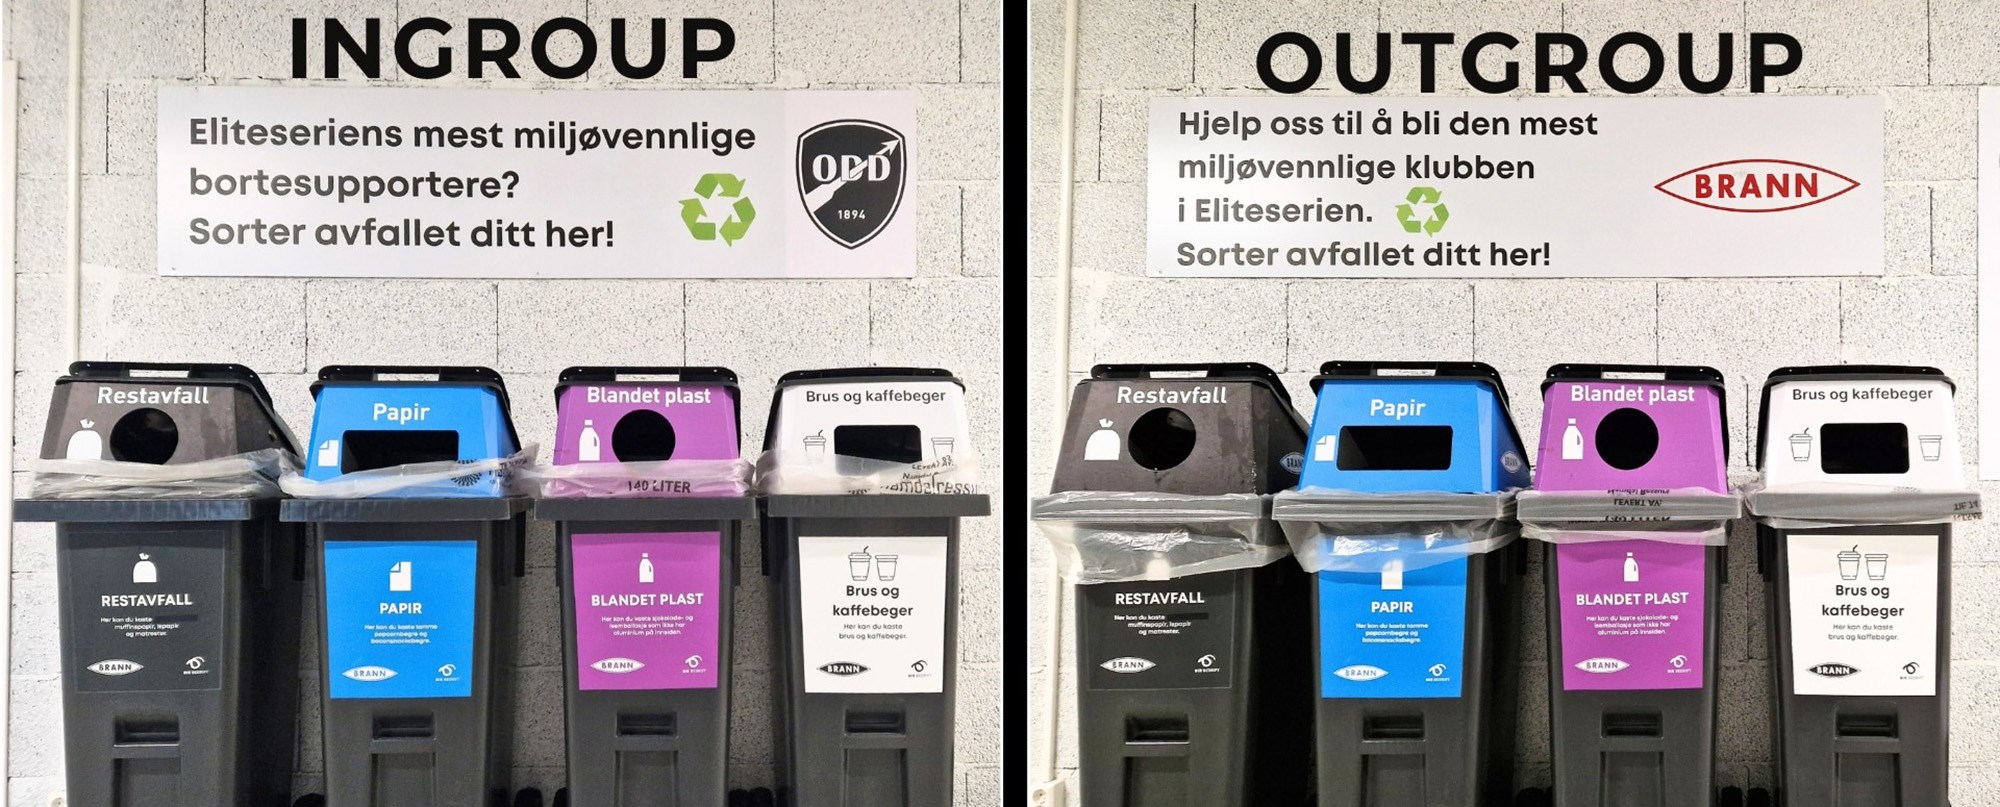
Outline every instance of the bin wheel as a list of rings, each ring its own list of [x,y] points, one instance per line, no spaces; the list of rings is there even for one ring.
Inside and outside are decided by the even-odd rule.
[[[1515,801],[1516,807],[1547,807],[1550,803],[1550,792],[1541,788],[1528,788],[1518,794]]]
[[[750,791],[750,802],[753,807],[776,807],[776,799],[771,789],[759,787]]]
[[[535,788],[527,788],[517,792],[512,807],[543,807],[544,799],[540,790]]]
[[[1720,790],[1717,804],[1721,807],[1744,807],[1744,792],[1740,787],[1730,786]]]
[[[314,793],[301,796],[294,802],[292,807],[326,807],[326,800],[323,794]]]
[[[567,788],[565,787],[557,790],[552,803],[552,807],[568,807],[569,803],[569,796]]]
[[[1773,807],[1774,801],[1770,790],[1762,788],[1754,788],[1749,791],[1747,802],[1747,807]]]

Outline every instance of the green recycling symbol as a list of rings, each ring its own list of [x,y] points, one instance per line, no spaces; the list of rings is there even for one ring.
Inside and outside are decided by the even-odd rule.
[[[1442,230],[1449,218],[1448,208],[1441,202],[1441,192],[1434,188],[1426,186],[1412,187],[1406,197],[1406,203],[1397,205],[1397,218],[1404,230],[1409,233],[1414,234],[1420,231],[1432,236]],[[1419,220],[1414,205],[1427,204],[1432,206],[1428,219]]]
[[[745,181],[730,173],[707,173],[700,177],[694,190],[698,197],[681,200],[681,217],[693,238],[702,241],[713,241],[719,234],[728,246],[743,238],[756,216],[756,211],[751,201],[742,194]],[[730,213],[720,224],[708,219],[707,201],[731,198],[736,200],[730,208]]]

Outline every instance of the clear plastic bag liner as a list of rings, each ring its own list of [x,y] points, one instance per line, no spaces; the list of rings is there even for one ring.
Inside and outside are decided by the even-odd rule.
[[[521,482],[518,471],[533,462],[538,447],[529,444],[514,454],[504,457],[465,461],[438,461],[406,464],[344,474],[328,480],[311,480],[296,472],[288,472],[278,480],[284,492],[296,498],[334,499],[368,498],[391,493],[409,497],[459,498],[469,496],[471,486],[477,484],[481,475],[494,474],[499,477],[501,489],[508,495],[519,495]]]
[[[981,492],[978,454],[968,451],[955,453],[920,462],[904,463],[852,456],[793,450],[766,451],[757,462],[755,487],[763,495],[876,494],[975,494]]]
[[[1927,490],[1905,487],[1836,483],[1806,483],[1767,488],[1760,479],[1744,488],[1750,512],[1769,526],[1786,529],[1801,529],[1861,525],[1932,524],[1983,518],[1981,496],[1977,490]]]
[[[298,469],[297,456],[283,449],[272,448],[184,464],[157,464],[104,460],[62,459],[35,459],[28,464],[34,475],[31,494],[34,498],[63,499],[244,498],[277,498],[280,494],[279,478]]]
[[[722,460],[673,460],[638,462],[595,462],[566,465],[537,465],[521,468],[517,472],[520,479],[537,487],[540,496],[546,498],[658,498],[681,497],[740,497],[749,494],[752,463],[742,459]]]
[[[1524,490],[1516,499],[1523,537],[1556,544],[1628,540],[1645,540],[1688,545],[1721,546],[1727,543],[1729,522],[1743,515],[1742,500],[1732,493],[1719,493],[1703,487],[1666,489],[1563,491]]]
[[[1411,571],[1499,549],[1515,540],[1512,490],[1481,493],[1413,492],[1384,493],[1310,488],[1280,493],[1273,497],[1272,516],[1281,526],[1301,567],[1310,572],[1397,573]]]
[[[1256,494],[1187,495],[1151,492],[1107,491],[1068,491],[1035,498],[1031,515],[1053,548],[1059,571],[1071,583],[1083,584],[1173,579],[1192,575],[1262,567],[1285,557],[1291,551],[1268,520],[1268,497]]]

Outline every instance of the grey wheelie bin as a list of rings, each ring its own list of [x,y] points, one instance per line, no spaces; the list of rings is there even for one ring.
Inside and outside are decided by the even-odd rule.
[[[1751,510],[1759,519],[1759,566],[1765,581],[1773,679],[1774,735],[1780,804],[1900,807],[1948,803],[1951,523],[1979,516],[1980,496],[1968,486],[1960,454],[1951,380],[1932,367],[1849,366],[1789,367],[1772,372],[1764,387],[1757,451],[1763,484],[1748,497]]]
[[[575,367],[562,372],[555,394],[557,418],[552,468],[546,470],[534,516],[557,523],[564,642],[569,803],[578,807],[722,807],[726,803],[732,623],[740,525],[756,516],[755,499],[748,495],[748,466],[740,457],[736,374],[720,367]]]
[[[1528,484],[1530,474],[1499,375],[1484,363],[1328,362],[1312,382],[1318,396],[1305,466],[1297,490],[1278,493],[1271,508],[1313,586],[1318,804],[1322,807],[1505,807],[1512,801],[1520,587],[1526,564],[1510,514],[1514,492]]]
[[[1548,543],[1544,559],[1555,803],[1564,807],[1699,807],[1714,803],[1719,630],[1729,521],[1741,515],[1741,503],[1728,486],[1724,389],[1721,373],[1706,367],[1565,364],[1552,367],[1543,385],[1544,409],[1535,487],[1516,498],[1524,535]]]
[[[294,442],[255,373],[238,365],[77,362],[57,381],[40,457],[53,462],[37,475],[35,497],[15,502],[16,520],[56,522],[64,735],[44,740],[65,743],[67,804],[77,807],[179,807],[193,804],[262,807],[288,804],[295,746],[301,564],[300,529],[277,522],[278,468],[296,455]]]
[[[1309,577],[1285,560],[1291,551],[1269,515],[1271,494],[1294,486],[1304,461],[1305,427],[1275,374],[1258,364],[1098,365],[1075,390],[1052,484],[1054,493],[1036,500],[1033,516],[1051,543],[1065,578],[1076,584],[1080,804],[1094,807],[1301,805],[1311,791],[1313,694],[1310,661]]]
[[[791,807],[927,807],[953,804],[953,745],[957,639],[957,562],[960,519],[989,513],[988,497],[979,491],[962,383],[942,369],[876,368],[794,371],[780,378],[773,400],[759,475],[765,572],[773,579],[779,803]]]
[[[520,450],[500,376],[485,367],[335,367],[324,368],[312,388],[316,412],[302,481],[286,486],[293,495],[280,510],[283,520],[316,525],[326,794],[328,807],[483,807],[509,793],[512,684],[494,668],[512,653],[528,499],[511,493],[507,460]]]

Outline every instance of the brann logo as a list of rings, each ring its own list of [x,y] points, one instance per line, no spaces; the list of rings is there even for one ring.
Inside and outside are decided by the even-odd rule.
[[[1834,199],[1854,189],[1859,183],[1844,175],[1809,163],[1775,159],[1738,159],[1693,168],[1658,183],[1655,188],[1668,195],[1694,205],[1729,212],[1766,213],[1798,209]]]
[[[1833,678],[1843,678],[1858,673],[1859,669],[1846,664],[1829,662],[1810,667],[1808,671],[1819,676]]]

